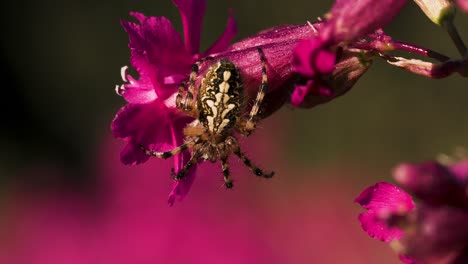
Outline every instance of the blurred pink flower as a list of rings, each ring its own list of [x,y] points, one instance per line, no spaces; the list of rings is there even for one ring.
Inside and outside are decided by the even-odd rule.
[[[213,181],[213,167],[208,162],[199,167],[202,176],[197,179],[191,199],[175,207],[168,207],[163,200],[170,180],[163,177],[154,177],[154,171],[170,169],[170,165],[159,159],[133,168],[121,164],[115,153],[122,146],[113,140],[104,140],[104,146],[98,150],[97,171],[93,173],[99,185],[85,192],[66,190],[58,191],[51,187],[45,192],[40,192],[31,187],[25,190],[12,192],[2,213],[0,252],[0,263],[17,264],[87,264],[206,263],[299,264],[304,263],[391,264],[391,253],[387,248],[372,244],[359,229],[359,225],[350,217],[358,210],[350,205],[349,200],[353,194],[346,182],[338,181],[317,182],[311,174],[343,175],[339,173],[311,171],[294,172],[294,175],[306,181],[292,186],[290,179],[277,177],[271,181],[253,180],[248,170],[238,163],[233,163],[232,169],[240,175],[236,189],[228,191],[222,187],[222,182]],[[281,152],[277,143],[279,136],[275,131],[273,124],[266,122],[265,127],[248,151],[266,160],[274,160],[276,154]],[[36,177],[54,173],[49,170],[38,171],[33,169],[29,172]],[[284,162],[277,162],[278,166],[289,173],[288,164]]]
[[[465,263],[468,255],[468,199],[466,175],[468,171],[467,159],[454,164],[445,165],[432,161],[415,164],[401,164],[394,170],[394,177],[397,182],[412,193],[417,201],[416,207],[411,196],[400,188],[388,183],[379,183],[368,188],[355,200],[369,211],[358,216],[364,230],[372,237],[387,242],[400,254],[400,260],[407,264],[414,263],[421,263],[430,264],[434,263],[455,264]]]
[[[457,3],[461,10],[465,11],[463,12],[468,12],[468,0],[457,0]]]
[[[396,239],[400,239],[403,235],[403,230],[395,226],[390,226],[386,220],[390,215],[402,215],[407,214],[415,208],[415,205],[410,195],[394,185],[384,182],[380,182],[365,189],[355,200],[368,211],[359,215],[359,220],[363,229],[372,237],[385,242],[389,242]]]

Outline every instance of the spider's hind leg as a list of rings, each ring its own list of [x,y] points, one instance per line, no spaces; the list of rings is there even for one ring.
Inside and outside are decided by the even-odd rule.
[[[242,152],[237,142],[233,137],[228,137],[227,142],[230,146],[232,150],[233,153],[239,157],[242,161],[249,169],[251,171],[257,176],[265,178],[271,178],[274,176],[274,172],[272,171],[268,173],[266,173],[251,162],[251,160],[243,153]]]
[[[261,48],[257,48],[259,53],[261,65],[262,77],[261,84],[258,91],[254,104],[250,112],[249,116],[243,123],[241,130],[242,134],[247,136],[251,134],[255,130],[256,126],[256,119],[260,109],[260,107],[264,99],[264,97],[268,90],[268,77],[266,67],[266,60],[264,52]]]

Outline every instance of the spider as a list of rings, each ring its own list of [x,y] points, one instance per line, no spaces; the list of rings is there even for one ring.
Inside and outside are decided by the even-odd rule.
[[[172,170],[172,175],[175,180],[183,179],[187,171],[200,159],[209,160],[214,163],[220,158],[226,188],[232,188],[233,184],[230,175],[228,157],[232,152],[239,157],[243,162],[255,175],[266,178],[271,178],[275,172],[266,173],[253,164],[250,160],[241,150],[237,139],[233,134],[233,130],[245,136],[250,135],[256,128],[256,118],[268,87],[268,83],[265,63],[266,59],[262,49],[258,48],[262,70],[262,80],[255,101],[248,117],[243,117],[243,107],[245,103],[244,91],[239,70],[232,62],[226,59],[222,59],[212,64],[199,85],[195,101],[194,96],[196,82],[200,65],[206,61],[214,61],[213,57],[206,57],[196,62],[192,67],[188,82],[188,90],[184,89],[187,83],[183,82],[179,85],[179,91],[175,101],[177,108],[196,118],[195,122],[184,129],[185,143],[169,151],[159,152],[147,149],[143,145],[139,146],[146,154],[159,158],[166,159],[187,150],[192,149],[192,157],[177,174]]]

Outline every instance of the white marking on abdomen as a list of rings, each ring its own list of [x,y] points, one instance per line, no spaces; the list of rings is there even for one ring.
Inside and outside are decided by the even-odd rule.
[[[230,121],[229,119],[223,119],[223,120],[219,126],[218,131],[222,131],[226,125],[228,125]]]
[[[231,72],[229,71],[224,71],[223,74],[224,82],[227,82],[231,76]]]
[[[221,118],[223,118],[224,119],[227,114],[233,109],[235,108],[235,104],[229,104],[226,109],[223,110],[221,114]]]

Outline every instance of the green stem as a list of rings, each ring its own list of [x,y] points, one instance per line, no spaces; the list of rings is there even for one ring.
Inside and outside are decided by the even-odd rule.
[[[457,29],[451,20],[447,20],[444,24],[443,22],[443,26],[447,31],[448,33],[462,57],[467,56],[468,53],[465,45],[459,34]]]

